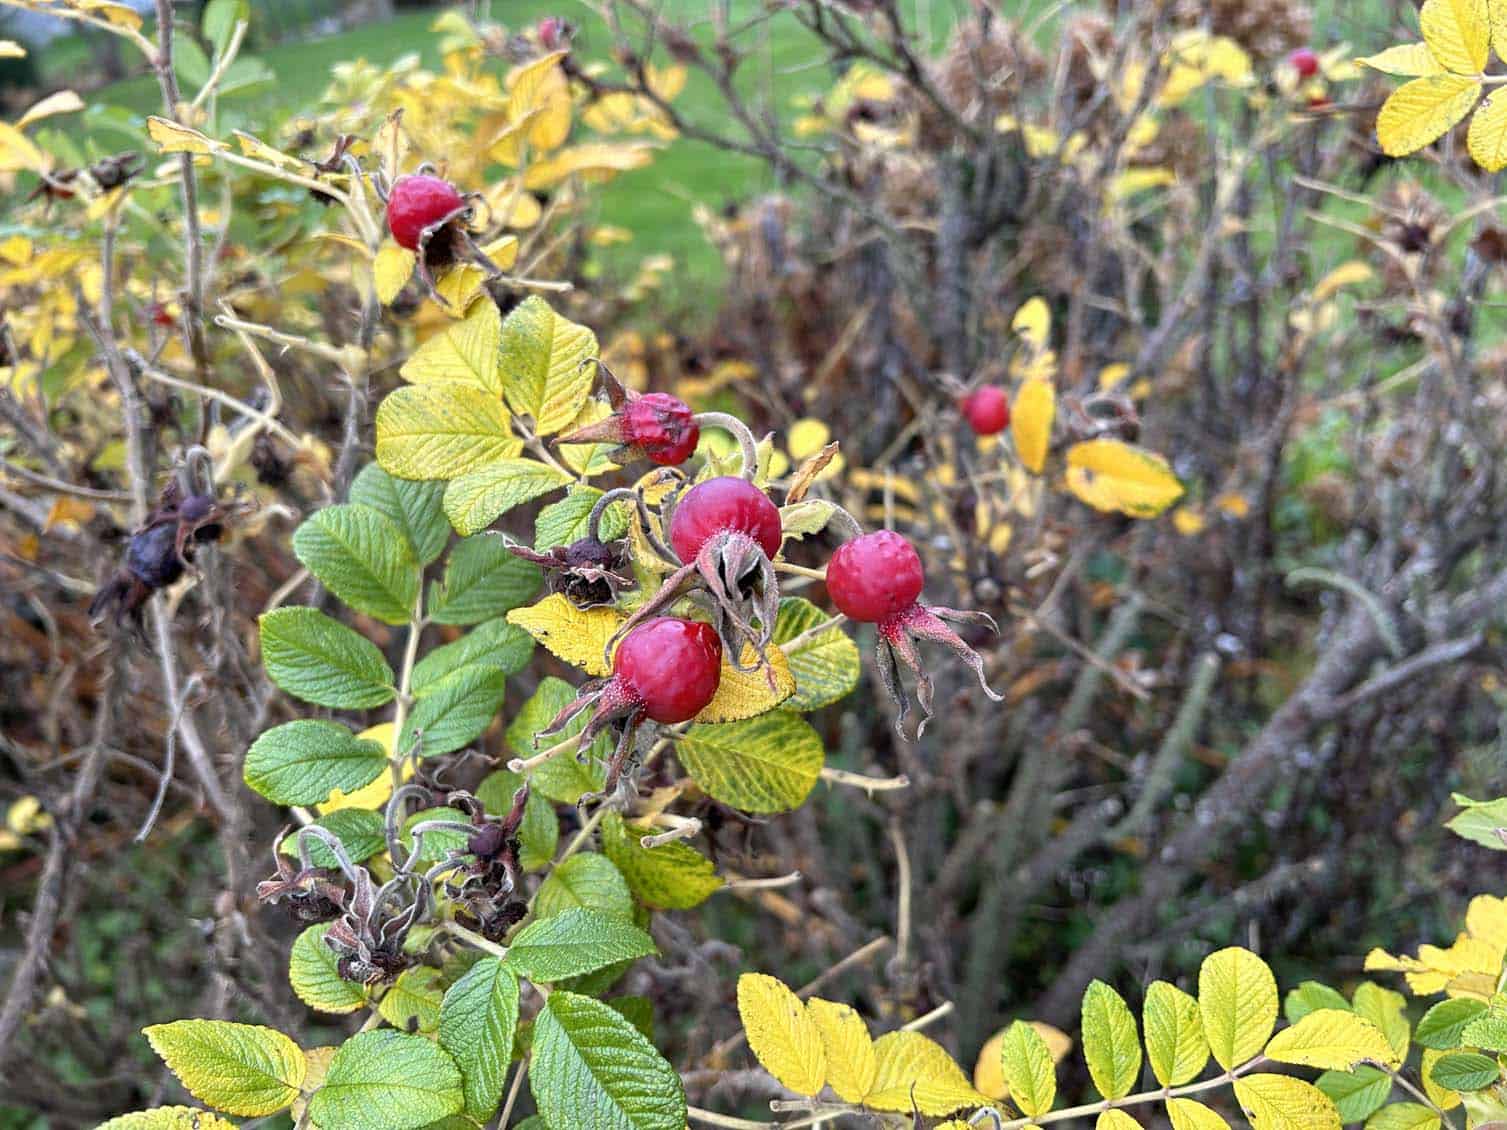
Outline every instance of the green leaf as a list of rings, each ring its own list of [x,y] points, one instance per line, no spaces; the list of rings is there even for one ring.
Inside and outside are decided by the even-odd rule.
[[[1027,1115],[1033,1118],[1050,1110],[1055,1100],[1056,1090],[1055,1065],[1049,1049],[1042,1037],[1030,1023],[1017,1020],[1007,1029],[1001,1047],[1001,1064],[1011,1099]]]
[[[325,1130],[410,1130],[459,1112],[463,1105],[461,1075],[453,1060],[428,1038],[380,1028],[350,1037],[335,1053],[322,1086],[310,1100],[309,1109],[313,1121]]]
[[[601,825],[602,852],[617,866],[637,900],[647,906],[658,909],[688,909],[698,905],[723,885],[712,862],[683,841],[676,841],[654,848],[644,848],[639,841],[650,830],[627,825],[619,813],[609,811]]]
[[[100,1125],[96,1130],[236,1130],[236,1124],[203,1109],[181,1106],[165,1106],[118,1116]]]
[[[454,642],[432,650],[414,666],[411,678],[411,688],[416,697],[423,698],[434,690],[442,680],[463,670],[478,667],[501,671],[506,675],[513,675],[524,669],[532,655],[534,643],[529,634],[500,617],[483,623]]]
[[[1387,1072],[1371,1065],[1362,1065],[1349,1072],[1325,1071],[1314,1083],[1335,1104],[1343,1123],[1362,1122],[1387,1102],[1393,1086],[1392,1078]]]
[[[464,1112],[478,1122],[486,1122],[497,1109],[511,1055],[519,1012],[519,987],[517,979],[496,957],[483,957],[444,994],[439,1023],[439,1043],[455,1061],[462,1075],[465,1100]]]
[[[745,721],[714,725],[694,724],[677,743],[677,754],[689,774],[709,796],[738,809],[753,813],[783,812],[799,807],[815,785],[825,760],[822,742],[815,730],[799,716],[784,710],[775,710]]]
[[[336,787],[348,794],[372,781],[389,767],[386,752],[379,742],[358,739],[344,725],[315,719],[299,719],[273,728],[260,735],[247,752],[244,765],[245,782],[254,790],[274,803],[296,805],[321,804]]]
[[[837,624],[807,637],[806,633],[831,619],[831,615],[806,599],[799,597],[781,598],[773,639],[784,650],[797,685],[796,694],[782,705],[789,709],[800,712],[811,711],[840,700],[856,687],[862,666],[857,645]],[[790,643],[798,638],[802,641],[793,647]]]
[[[522,440],[513,434],[508,412],[496,397],[480,389],[460,384],[410,385],[396,389],[380,404],[376,416],[376,453],[379,464],[392,475],[405,479],[453,479],[500,461],[515,458],[522,450]]]
[[[653,1004],[648,998],[640,996],[623,996],[602,1001],[622,1015],[652,1043],[654,1038]]]
[[[603,1002],[558,990],[551,994],[536,1023],[529,1079],[537,1107],[551,1127],[591,1127],[595,1130],[685,1130],[687,1113],[683,1088],[676,1072],[631,1022]]]
[[[631,919],[634,907],[633,898],[626,880],[614,864],[602,854],[583,852],[570,857],[551,871],[536,893],[533,908],[536,918],[543,919],[575,907],[582,907],[625,919]]]
[[[444,991],[439,981],[439,970],[426,966],[415,966],[403,972],[387,990],[378,1006],[380,1015],[397,1030],[428,1034],[436,1031],[440,1021],[440,1010]]]
[[[1460,1041],[1463,1045],[1495,1052],[1507,1052],[1507,1010],[1503,1009],[1502,997],[1498,993],[1487,1012],[1471,1020],[1461,1033]]]
[[[185,93],[197,92],[209,78],[212,68],[210,60],[198,43],[186,36],[175,38],[172,55],[173,69]]]
[[[1370,1117],[1365,1124],[1367,1130],[1440,1130],[1441,1120],[1434,1110],[1420,1103],[1402,1102],[1383,1107]]]
[[[308,1006],[318,1011],[336,1014],[351,1013],[365,1006],[366,996],[363,985],[340,978],[335,954],[323,939],[333,923],[319,923],[310,926],[299,934],[291,949],[289,963],[289,981],[296,995]]]
[[[281,1109],[297,1098],[306,1068],[304,1054],[289,1037],[271,1028],[216,1020],[192,1019],[146,1027],[143,1031],[154,1050],[195,1098],[232,1115],[265,1116]]]
[[[1321,1009],[1332,1009],[1349,1010],[1352,1006],[1339,992],[1319,982],[1310,980],[1289,991],[1284,998],[1283,1014],[1288,1023],[1295,1023],[1308,1013]]]
[[[1176,1086],[1188,1082],[1201,1073],[1209,1057],[1209,1046],[1203,1030],[1198,1002],[1189,994],[1166,981],[1155,981],[1147,988],[1143,1008],[1143,1022],[1148,1058],[1158,1082],[1165,1086]]]
[[[1199,1003],[1204,1032],[1214,1059],[1229,1071],[1260,1053],[1272,1032],[1278,1009],[1277,989],[1271,970],[1256,954],[1239,947],[1229,947],[1210,955],[1202,964],[1199,977]]]
[[[1403,995],[1370,982],[1364,982],[1357,986],[1352,995],[1352,1007],[1357,1014],[1368,1020],[1383,1032],[1392,1048],[1399,1063],[1406,1059],[1411,1041],[1411,1026],[1405,1013],[1407,1002]]]
[[[523,818],[519,831],[519,864],[527,871],[543,869],[553,859],[558,842],[559,822],[556,813],[547,799],[535,790],[531,790],[525,803]],[[477,787],[476,795],[491,815],[504,815],[510,810],[514,793],[524,782],[523,776],[504,769],[489,774]]]
[[[1462,1034],[1469,1023],[1487,1012],[1487,1005],[1482,1001],[1462,997],[1445,1000],[1431,1007],[1419,1021],[1414,1031],[1414,1040],[1423,1047],[1441,1050],[1451,1050],[1459,1046]]]
[[[419,566],[401,529],[377,511],[360,505],[339,505],[323,508],[300,525],[293,537],[294,552],[307,569],[346,604],[389,624],[407,624],[412,617],[419,589]]]
[[[473,666],[455,672],[429,687],[405,720],[396,748],[406,751],[422,740],[419,756],[429,758],[452,752],[470,743],[485,731],[501,707],[506,693],[506,674],[496,668]]]
[[[373,642],[311,607],[285,607],[263,614],[259,620],[262,661],[271,679],[284,690],[308,702],[339,709],[364,709],[383,705],[395,696],[393,672]]]
[[[217,58],[223,56],[233,35],[237,22],[250,21],[250,9],[249,0],[211,0],[205,5],[201,24],[201,32],[204,38],[213,48]]]
[[[429,596],[429,617],[434,623],[460,625],[474,624],[497,617],[529,600],[538,590],[542,575],[538,567],[513,555],[497,535],[481,535],[462,540],[450,553],[442,584],[431,585]]]
[[[1082,1001],[1082,1034],[1084,1055],[1095,1086],[1105,1099],[1117,1099],[1129,1094],[1139,1075],[1142,1061],[1141,1045],[1135,1019],[1122,997],[1112,987],[1096,979],[1089,986]]]
[[[573,756],[557,757],[537,767],[531,775],[532,786],[538,793],[555,802],[575,805],[583,794],[601,791],[605,780],[603,762],[609,751],[612,738],[611,733],[603,733],[596,738],[586,752],[584,762]],[[574,688],[559,678],[549,676],[542,680],[533,696],[526,702],[507,729],[506,738],[509,748],[520,757],[528,757],[537,751],[533,743],[535,735],[575,698]],[[579,733],[586,726],[586,712],[582,711],[549,741],[562,741]]]
[[[574,421],[584,405],[596,375],[594,366],[582,363],[598,355],[597,337],[585,327],[570,322],[553,311],[544,299],[532,295],[510,313],[502,325],[500,371],[506,400],[516,414],[533,417],[535,434],[542,436],[556,433]]]
[[[572,908],[531,923],[516,935],[504,961],[515,973],[532,981],[550,983],[592,972],[618,962],[631,960],[659,952],[649,935],[624,919],[592,909]]]
[[[1482,1054],[1461,1052],[1444,1055],[1434,1064],[1430,1077],[1434,1083],[1446,1089],[1464,1093],[1482,1090],[1494,1084],[1499,1080],[1501,1071],[1495,1059]]]
[[[565,498],[543,507],[536,516],[534,548],[541,551],[557,546],[569,545],[587,536],[589,529],[589,516],[604,492],[594,487],[577,485],[571,487]],[[601,541],[608,542],[624,537],[628,526],[627,502],[610,504],[603,515],[598,533]]]
[[[258,57],[242,54],[237,57],[225,71],[217,89],[222,97],[238,94],[248,90],[273,84],[278,79],[271,67]]]
[[[1507,840],[1503,836],[1507,831],[1507,797],[1484,801],[1477,801],[1456,792],[1451,799],[1462,808],[1461,812],[1446,822],[1446,826],[1458,835],[1477,844],[1499,851],[1507,850]]]
[[[499,460],[453,479],[446,488],[443,500],[444,510],[452,525],[461,535],[474,535],[485,529],[507,511],[557,489],[572,480],[567,472],[526,457]]]
[[[314,825],[329,832],[337,838],[352,862],[361,863],[386,848],[384,823],[381,814],[373,810],[354,808],[344,808],[325,814],[314,821]],[[311,836],[307,840],[309,859],[317,867],[333,869],[339,865],[333,851],[321,841]],[[280,850],[286,855],[298,858],[300,838],[296,831],[282,839]]]
[[[451,529],[442,509],[444,482],[396,479],[377,464],[371,462],[357,475],[350,489],[350,502],[375,509],[401,530],[417,561],[423,566],[438,558],[448,543]]]

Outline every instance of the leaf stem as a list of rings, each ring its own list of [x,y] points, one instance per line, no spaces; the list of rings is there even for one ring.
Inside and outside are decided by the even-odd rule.
[[[400,670],[397,700],[394,716],[393,747],[391,753],[391,758],[402,758],[406,751],[400,750],[399,742],[412,700],[411,691],[412,675],[424,626],[423,609],[423,588],[421,583],[410,620],[402,665]]]
[[[502,958],[507,955],[507,947],[500,945],[469,929],[452,920],[448,920],[443,923],[444,930],[467,944],[492,956]]]

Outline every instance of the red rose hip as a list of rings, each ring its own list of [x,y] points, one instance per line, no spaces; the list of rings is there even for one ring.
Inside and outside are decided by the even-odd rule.
[[[748,535],[771,559],[779,550],[783,534],[779,511],[764,493],[751,483],[739,477],[725,476],[705,481],[693,487],[675,506],[670,526],[670,538],[673,549],[683,562],[690,563],[696,559],[707,542],[719,534],[730,532]]]
[[[1300,47],[1289,54],[1287,61],[1303,79],[1311,78],[1318,74],[1320,67],[1320,61],[1317,55],[1310,47]]]
[[[656,722],[671,724],[687,721],[697,714],[714,698],[720,682],[722,646],[714,629],[708,623],[661,616],[644,622],[625,636],[614,655],[613,674],[642,704],[643,715]]]
[[[878,623],[916,603],[924,586],[923,565],[914,547],[902,536],[890,531],[880,531],[852,539],[838,548],[830,559],[826,572],[826,585],[833,601],[843,614],[854,621]]]
[[[425,231],[465,207],[465,200],[453,185],[441,178],[425,174],[414,174],[397,178],[390,191],[387,206],[387,223],[395,242],[406,249],[417,251]]]
[[[641,451],[651,461],[660,465],[678,465],[684,463],[694,451],[699,441],[700,429],[689,406],[677,397],[664,393],[649,393],[629,400],[624,409],[623,439],[627,445]]]
[[[962,399],[960,406],[962,413],[975,433],[982,436],[998,434],[1008,426],[1010,418],[1009,400],[1005,391],[997,386],[987,385],[974,390]]]

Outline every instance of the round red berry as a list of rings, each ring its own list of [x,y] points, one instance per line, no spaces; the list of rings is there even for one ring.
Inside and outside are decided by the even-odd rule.
[[[153,302],[149,308],[150,319],[154,324],[160,327],[170,328],[176,325],[176,321],[165,305],[159,302]]]
[[[645,716],[654,721],[669,724],[687,721],[697,714],[714,698],[720,682],[722,645],[713,626],[702,622],[666,617],[649,619],[628,633],[619,644],[613,660],[613,673],[642,703]]]
[[[1010,409],[1007,394],[999,386],[987,385],[976,389],[963,398],[960,405],[962,413],[975,433],[979,435],[993,435],[1003,431],[1009,425]]]
[[[554,51],[560,48],[566,33],[566,25],[563,19],[551,16],[542,18],[538,21],[537,32],[541,45],[547,50]]]
[[[699,441],[699,428],[688,405],[677,397],[663,393],[649,393],[633,400],[626,408],[625,415],[627,443],[643,451],[652,462],[662,465],[678,465],[685,462],[694,451]]]
[[[916,603],[924,585],[924,571],[919,554],[907,539],[891,531],[879,531],[855,538],[841,545],[832,556],[826,569],[826,584],[835,606],[850,619],[859,622],[880,622]]]
[[[751,483],[739,477],[725,476],[708,480],[693,487],[675,507],[670,529],[671,546],[683,562],[692,562],[709,539],[722,532],[733,531],[749,535],[771,559],[778,551],[783,538],[779,511],[763,492]]]
[[[438,223],[464,206],[464,200],[455,187],[441,178],[423,174],[399,177],[391,187],[387,207],[387,220],[390,232],[397,243],[408,250],[417,250],[424,230]]]
[[[1320,67],[1320,61],[1318,55],[1309,47],[1300,47],[1289,54],[1287,61],[1297,72],[1303,78],[1311,78],[1318,74]]]

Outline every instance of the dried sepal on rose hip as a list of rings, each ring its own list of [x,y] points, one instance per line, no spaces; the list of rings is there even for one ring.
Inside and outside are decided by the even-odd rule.
[[[767,652],[778,612],[779,590],[773,564],[783,538],[779,511],[763,491],[745,478],[721,476],[694,485],[682,496],[670,495],[660,512],[671,537],[668,549],[646,529],[650,545],[676,569],[620,629],[620,636],[688,594],[705,595],[712,607],[717,633],[730,661],[741,672],[767,664]],[[746,668],[741,660],[745,643],[753,647],[757,659]]]
[[[398,177],[389,188],[377,183],[378,192],[386,202],[386,220],[389,231],[397,245],[416,253],[418,274],[428,293],[437,301],[442,301],[435,287],[434,273],[464,259],[470,260],[483,268],[489,278],[498,278],[502,273],[471,237],[468,225],[474,214],[474,205],[481,195],[477,193],[462,194],[451,182],[433,174],[432,166],[424,164],[414,173]]]
[[[309,923],[328,921],[340,915],[344,909],[346,893],[338,871],[315,866],[309,856],[308,837],[301,834],[298,841],[298,863],[280,850],[289,830],[285,829],[274,839],[273,850],[276,871],[274,877],[257,883],[256,890],[258,900],[274,904],[286,902],[290,912],[298,921]]]
[[[612,658],[612,676],[583,683],[576,699],[564,708],[534,739],[558,733],[574,718],[588,709],[592,712],[580,734],[570,742],[581,752],[608,726],[620,727],[619,740],[608,764],[603,795],[613,795],[632,754],[638,727],[644,720],[670,725],[691,720],[713,700],[721,681],[722,645],[714,628],[703,622],[672,617],[656,617],[638,624],[623,636]],[[555,749],[528,760],[511,762],[510,768],[522,772],[563,750]]]
[[[549,592],[562,594],[576,607],[586,609],[614,604],[621,593],[636,587],[637,582],[633,574],[625,539],[603,542],[600,535],[602,517],[609,506],[625,499],[633,501],[642,509],[642,496],[630,488],[620,488],[607,492],[597,500],[589,517],[586,535],[572,543],[540,551],[524,545],[510,543],[507,549],[516,556],[541,566]]]
[[[643,457],[660,466],[677,466],[684,463],[696,449],[700,436],[700,426],[690,407],[683,400],[666,393],[640,393],[623,385],[600,360],[587,359],[597,365],[612,413],[605,418],[553,439],[552,444],[611,443],[618,445],[609,456],[621,466]]]
[[[899,708],[895,726],[904,738],[902,722],[910,710],[899,681],[897,660],[910,668],[917,678],[917,696],[923,715],[916,734],[919,738],[932,715],[933,685],[916,652],[915,640],[943,643],[974,670],[984,691],[993,701],[1003,701],[986,683],[982,658],[944,622],[982,624],[998,631],[988,614],[920,604],[919,599],[924,586],[924,569],[919,555],[908,540],[892,531],[879,531],[850,539],[835,551],[826,569],[826,586],[835,606],[851,620],[878,625],[877,665],[888,692]]]
[[[490,820],[480,799],[465,790],[448,793],[443,804],[465,813],[470,823],[448,820],[425,820],[408,830],[414,844],[413,857],[419,857],[422,836],[435,831],[459,832],[467,837],[463,848],[446,850],[444,859],[426,873],[426,882],[434,873],[442,873],[444,892],[454,905],[458,919],[492,941],[502,941],[510,929],[528,913],[523,891],[519,833],[530,791],[526,783],[515,790],[509,810],[498,821]]]

